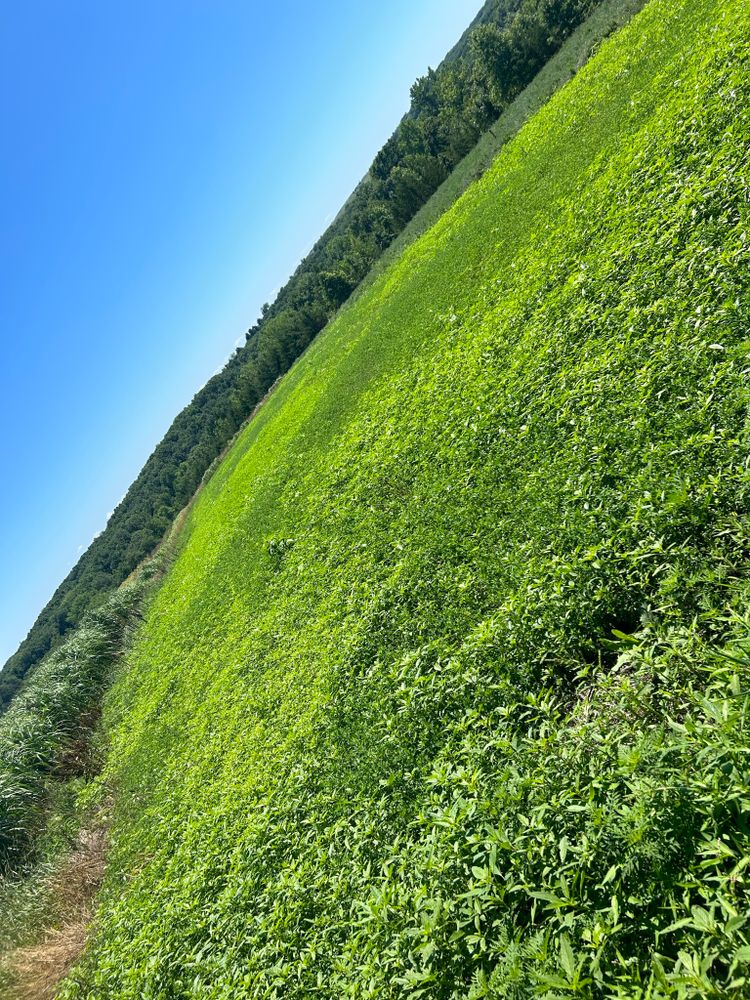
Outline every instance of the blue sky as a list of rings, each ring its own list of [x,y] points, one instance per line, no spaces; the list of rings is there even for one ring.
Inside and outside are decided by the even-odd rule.
[[[106,520],[177,413],[218,367],[338,210],[406,109],[412,80],[439,62],[481,6],[481,0],[381,0],[376,4],[208,0],[28,1],[4,4],[0,49],[0,326],[2,357],[0,368],[0,665],[12,653],[49,597]]]

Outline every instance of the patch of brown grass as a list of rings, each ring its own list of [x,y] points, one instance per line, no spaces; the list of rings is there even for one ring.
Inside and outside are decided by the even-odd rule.
[[[105,867],[106,831],[99,827],[82,832],[77,847],[51,879],[51,892],[55,902],[54,907],[58,917],[54,924],[47,928],[40,940],[34,944],[17,949],[9,958],[8,965],[13,975],[12,1000],[53,1000],[58,984],[66,976],[81,954],[86,942],[88,926],[93,914],[94,897],[101,883]]]

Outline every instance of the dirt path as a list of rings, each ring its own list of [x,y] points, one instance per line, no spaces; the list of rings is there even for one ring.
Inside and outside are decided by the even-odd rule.
[[[94,910],[94,901],[104,875],[107,843],[107,830],[100,824],[81,832],[76,847],[49,879],[50,910],[56,917],[41,933],[36,943],[16,949],[5,960],[14,980],[6,1000],[53,1000],[59,984],[80,957],[86,942],[88,929]]]

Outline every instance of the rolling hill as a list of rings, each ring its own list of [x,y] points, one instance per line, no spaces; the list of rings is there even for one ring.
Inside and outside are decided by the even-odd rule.
[[[431,998],[692,998],[748,996],[749,700],[748,204],[747,182],[750,10],[736,0],[651,0],[501,151],[486,175],[326,327],[240,435],[197,498],[180,536],[178,551],[104,705],[109,756],[94,788],[115,797],[111,848],[89,949],[58,995],[64,998]]]
[[[246,343],[232,354],[223,370],[209,379],[177,417],[108,521],[41,612],[26,638],[0,671],[0,712],[8,705],[34,667],[94,608],[106,599],[159,544],[180,510],[188,503],[210,468],[270,389],[353,292],[377,260],[467,153],[573,32],[599,4],[601,0],[569,0],[551,5],[544,0],[486,0],[476,19],[447,58],[413,85],[410,109],[340,213],[272,302],[263,306],[260,317],[246,333]],[[633,0],[609,0],[605,6],[619,8]]]

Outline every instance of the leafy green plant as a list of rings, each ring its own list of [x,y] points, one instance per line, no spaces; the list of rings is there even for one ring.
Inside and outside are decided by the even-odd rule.
[[[330,325],[268,400],[206,485],[186,523],[182,550],[153,602],[104,708],[111,745],[105,776],[118,792],[109,870],[89,952],[60,992],[65,1000],[87,998],[478,998],[721,998],[748,995],[750,812],[747,763],[750,644],[747,181],[750,14],[731,0],[652,0],[503,150],[492,167],[446,215]]]

